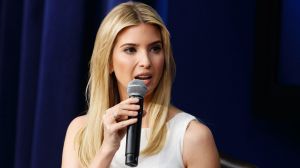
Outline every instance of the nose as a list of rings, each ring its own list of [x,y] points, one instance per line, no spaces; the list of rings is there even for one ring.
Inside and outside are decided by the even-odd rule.
[[[139,58],[139,66],[145,68],[149,69],[151,66],[151,60],[148,53],[146,52],[145,52],[141,54]]]

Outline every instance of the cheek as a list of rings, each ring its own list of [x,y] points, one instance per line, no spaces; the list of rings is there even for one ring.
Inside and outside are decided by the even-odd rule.
[[[162,58],[161,58],[157,60],[155,60],[155,63],[153,68],[155,69],[157,76],[157,80],[161,80],[160,79],[164,70],[165,63],[164,58],[163,56]]]
[[[125,62],[124,61],[116,60],[113,62],[113,68],[115,72],[116,73],[120,73],[123,69],[123,71],[126,70],[126,66],[127,67]]]
[[[161,74],[164,68],[165,62],[164,57],[162,57],[157,63],[157,67],[156,65],[157,71],[158,69]]]
[[[127,60],[123,58],[123,54],[122,56],[119,52],[115,52],[117,53],[114,53],[112,61],[112,67],[115,72],[116,73],[121,72],[119,71],[125,70],[128,65],[127,61],[125,61]]]
[[[132,69],[132,61],[129,60],[122,57],[122,55],[116,55],[115,57],[114,55],[112,66],[114,72],[118,80],[121,82],[121,81],[124,82],[123,80],[128,80],[126,79],[130,76]]]

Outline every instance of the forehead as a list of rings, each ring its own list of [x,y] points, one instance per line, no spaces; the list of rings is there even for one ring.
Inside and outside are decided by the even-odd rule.
[[[161,36],[159,28],[157,26],[150,24],[138,24],[140,25],[131,26],[124,29],[119,33],[116,39],[117,43],[117,45],[121,45],[125,43],[150,43],[156,41],[161,41]]]

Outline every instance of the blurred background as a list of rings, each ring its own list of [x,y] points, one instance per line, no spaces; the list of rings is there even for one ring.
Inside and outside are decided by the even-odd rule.
[[[192,0],[188,1],[174,0],[142,0],[157,10],[167,25],[170,32],[177,68],[177,74],[173,89],[172,102],[181,109],[196,116],[212,130],[220,152],[238,159],[253,163],[263,168],[297,167],[300,154],[299,136],[300,120],[297,114],[300,112],[300,0]],[[85,91],[88,75],[88,64],[92,51],[97,30],[103,18],[112,7],[124,1],[107,0],[0,0],[0,163],[0,167],[30,168],[48,168],[60,167],[62,150],[66,129],[71,120],[86,111]]]

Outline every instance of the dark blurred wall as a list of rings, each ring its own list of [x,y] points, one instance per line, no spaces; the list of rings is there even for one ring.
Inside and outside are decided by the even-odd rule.
[[[300,5],[297,0],[226,0],[209,1],[203,0],[182,1],[178,0],[143,0],[158,10],[169,28],[177,67],[177,74],[174,85],[172,103],[182,109],[196,116],[211,129],[214,135],[219,151],[235,158],[251,162],[263,168],[296,167],[300,149],[298,131],[300,126],[296,117],[299,97],[299,74]],[[86,108],[84,94],[88,71],[88,61],[91,54],[97,29],[103,17],[108,10],[123,0],[95,1],[78,0],[46,0],[42,1],[34,0],[19,1],[1,0],[0,5],[0,118],[1,123],[0,156],[1,167],[57,167],[60,163],[64,135],[70,120],[83,113]],[[286,93],[286,84],[293,84]],[[289,102],[294,104],[290,108],[285,105]],[[273,80],[274,73],[279,80]],[[271,13],[274,6],[277,11]],[[276,104],[282,104],[278,109]]]
[[[297,127],[286,127],[290,120],[280,119],[280,115],[288,115],[288,109],[280,111],[278,119],[274,121],[271,108],[267,108],[259,114],[253,107],[254,101],[253,93],[257,92],[253,85],[256,74],[254,70],[259,63],[256,58],[257,53],[263,54],[257,45],[257,40],[268,38],[264,43],[263,47],[271,45],[275,38],[267,36],[277,28],[268,27],[265,33],[259,34],[264,27],[256,20],[261,20],[269,27],[275,18],[270,13],[274,6],[272,1],[259,1],[259,5],[253,0],[241,1],[237,0],[225,1],[188,1],[184,3],[180,1],[169,1],[169,20],[168,25],[171,32],[175,58],[178,70],[173,93],[173,103],[185,110],[197,116],[213,130],[219,150],[234,157],[254,163],[260,167],[268,168],[294,167],[299,156],[299,143],[296,137]],[[284,24],[283,43],[290,42],[283,45],[284,49],[282,55],[283,59],[294,57],[293,66],[299,69],[299,51],[300,15],[296,13],[300,8],[298,1],[283,1],[284,12],[289,12],[282,17],[288,20],[281,22]],[[265,66],[278,59],[272,52],[277,50],[271,48],[270,54]],[[263,85],[264,80],[254,82]],[[282,5],[277,9],[280,15]],[[262,67],[257,73],[264,73]],[[297,75],[299,81],[299,71],[294,71]],[[285,61],[285,66],[290,67],[289,63]],[[284,6],[294,4],[293,8]],[[258,107],[263,109],[264,105]],[[293,48],[299,50],[289,50]],[[271,71],[270,75],[275,74]],[[288,72],[286,74],[293,75]]]

